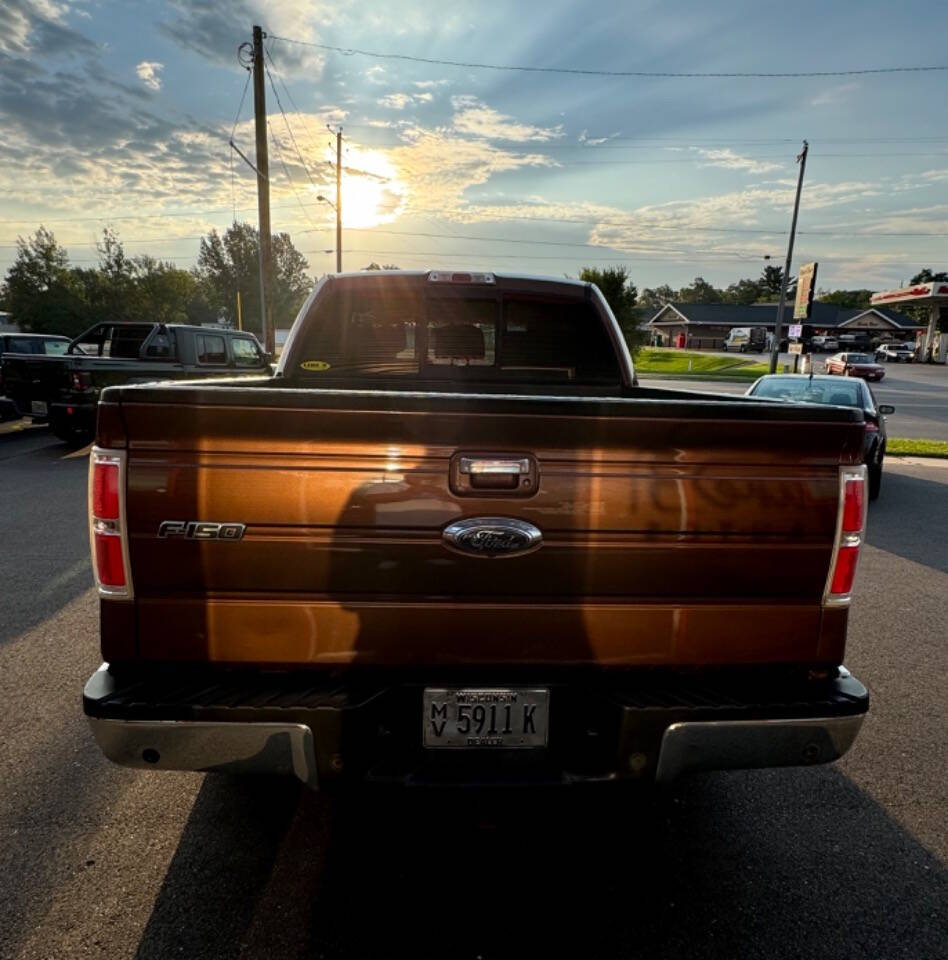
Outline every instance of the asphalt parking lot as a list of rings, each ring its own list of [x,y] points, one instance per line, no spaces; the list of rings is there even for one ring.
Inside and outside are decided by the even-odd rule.
[[[6,501],[2,519],[0,653],[3,735],[0,739],[0,958],[139,957],[483,958],[508,957],[939,958],[948,954],[948,465],[889,462],[881,499],[871,507],[867,548],[859,571],[850,630],[849,667],[872,689],[872,711],[851,754],[832,767],[701,775],[683,783],[673,794],[412,793],[329,800],[290,783],[187,774],[153,774],[113,767],[100,756],[80,715],[80,688],[97,665],[97,602],[91,588],[85,515],[86,460],[37,430],[0,437],[0,469]]]
[[[897,412],[888,418],[889,435],[895,437],[948,440],[948,367],[943,365],[888,363],[884,380],[870,385],[878,401],[895,406]],[[749,383],[710,382],[686,379],[650,379],[646,373],[641,376],[642,383],[686,389],[708,390],[743,394]],[[820,372],[822,367],[818,366],[815,372]]]

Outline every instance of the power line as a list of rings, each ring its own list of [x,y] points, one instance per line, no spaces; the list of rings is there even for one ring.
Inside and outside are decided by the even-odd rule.
[[[732,137],[695,139],[680,136],[672,137],[622,136],[607,135],[603,137],[587,136],[587,141],[574,144],[556,144],[544,143],[543,149],[581,149],[592,150],[615,149],[635,149],[637,143],[644,149],[658,149],[656,145],[685,147],[694,146],[721,147],[735,145],[765,145],[786,143],[799,144],[799,137],[760,137],[744,138]],[[948,141],[948,136],[904,137],[880,136],[875,137],[845,136],[841,137],[820,138],[817,142],[822,144],[875,143],[931,143]],[[379,131],[390,130],[394,128],[375,124],[346,123],[347,129],[361,129]],[[401,127],[404,131],[416,127],[410,121],[403,121]],[[405,141],[393,141],[393,145],[399,145]],[[609,142],[596,143],[597,139]]]
[[[724,233],[770,236],[783,236],[787,231],[783,228],[711,227],[684,224],[656,224],[631,221],[613,221],[596,218],[563,218],[502,215],[500,221],[530,221],[636,229],[648,231],[657,230],[674,230],[679,232]],[[397,236],[467,240],[481,242],[508,243],[541,246],[581,247],[598,250],[607,249],[619,250],[619,247],[580,241],[564,241],[472,235],[430,231],[408,231],[392,230],[380,227],[346,227],[350,232],[363,232]],[[881,238],[922,239],[929,238],[948,238],[948,232],[892,232],[888,231],[858,232],[847,230],[811,230],[797,232],[801,235],[846,238],[860,240]],[[204,239],[203,235],[164,235],[154,237],[121,239],[123,244],[194,241]],[[306,204],[295,194],[299,206],[303,208],[311,227],[297,231],[298,235],[316,232],[332,232],[332,225],[316,226],[306,212],[307,207],[321,207],[321,204]],[[62,244],[67,247],[96,247],[96,242],[67,241]],[[0,248],[13,248],[18,245],[15,240],[0,241]],[[277,146],[278,155],[292,187],[293,182]],[[290,209],[284,205],[279,205],[273,209]]]
[[[374,256],[393,256],[405,259],[425,258],[429,263],[446,258],[460,258],[490,260],[550,261],[554,262],[575,263],[578,258],[573,255],[554,256],[544,255],[484,253],[472,251],[462,252],[446,252],[442,250],[382,250],[367,248],[355,248],[346,252]],[[756,264],[757,256],[720,254],[712,256],[695,255],[684,252],[663,257],[615,256],[605,258],[605,262],[626,263],[692,263],[696,264],[733,263]],[[331,249],[306,249],[298,251],[305,256],[332,255],[336,252]],[[197,259],[194,255],[172,255],[155,257],[161,262]],[[100,262],[98,258],[78,258],[69,264],[95,263]],[[834,261],[860,261],[859,256],[833,256]],[[891,262],[904,262],[906,257],[888,257]],[[915,258],[929,255],[914,254]]]
[[[695,156],[675,157],[662,156],[650,159],[626,159],[556,160],[555,166],[615,164],[665,165],[670,164],[700,164],[711,165],[734,161],[779,160],[790,161],[793,157],[783,153],[741,154],[714,156],[709,154],[721,153],[739,142],[731,141],[724,145],[703,147],[692,144],[681,145],[680,149],[693,151]],[[516,157],[542,157],[544,153],[562,150],[578,150],[593,154],[602,150],[677,150],[679,147],[651,146],[611,146],[607,145],[592,147],[536,141],[533,147],[521,149],[501,148],[505,154]],[[816,154],[819,158],[848,159],[854,158],[939,157],[948,159],[948,150],[937,151],[857,152],[821,152]],[[364,144],[368,149],[401,149],[413,147],[417,142],[410,139]],[[481,136],[480,140],[491,139]],[[454,141],[446,140],[447,145]],[[458,140],[466,143],[470,140]]]
[[[265,63],[265,70],[276,98],[278,106],[297,155],[306,174],[314,188],[318,191],[320,188],[316,183],[304,159],[300,150],[286,114],[283,108],[276,86],[269,68]]]
[[[515,244],[534,246],[558,246],[599,250],[621,251],[622,247],[605,244],[598,244],[581,241],[565,241],[543,240],[527,238],[513,238],[432,232],[390,230],[377,227],[347,228],[347,230],[394,236],[463,240],[467,241]],[[326,227],[318,230],[328,232],[330,228]],[[303,230],[298,233],[308,233],[313,231]],[[746,256],[756,256],[749,252]]]
[[[230,136],[232,140],[242,112],[250,82],[251,76],[251,71],[247,68],[247,76],[237,111],[234,120]]]
[[[240,118],[250,83],[251,77],[251,71],[247,68],[247,76],[232,127],[229,139],[230,144],[232,145],[236,128]],[[236,213],[237,210],[235,176],[233,158],[235,147],[228,151],[228,157],[230,168],[230,173],[233,214],[233,218],[235,222],[237,218]]]
[[[550,255],[532,256],[521,254],[500,254],[492,252],[484,254],[475,251],[457,252],[448,252],[441,250],[379,250],[366,248],[364,249],[347,249],[347,253],[368,254],[382,256],[441,258],[473,258],[527,260],[545,260],[563,262],[574,262],[578,257],[569,255],[557,256]],[[755,262],[755,258],[734,255],[730,256],[722,255],[709,258],[682,254],[676,261],[675,256],[648,258],[619,256],[609,258],[613,261],[632,262],[697,262],[703,263],[720,262]],[[324,250],[299,250],[303,255],[322,254]]]
[[[282,86],[297,115],[304,118],[308,116],[297,105],[287,84],[281,73],[277,69],[269,48],[264,45],[264,52],[267,60],[276,72]],[[390,178],[381,175],[374,172],[351,167],[343,164],[343,171],[352,175],[372,178],[386,183]],[[318,142],[309,129],[308,124],[304,121],[303,125],[318,150]],[[333,171],[334,165],[332,160],[318,161]],[[267,74],[270,79],[271,85],[273,85],[273,78],[268,67]],[[274,90],[279,105],[279,95]],[[285,112],[284,119],[288,124]]]
[[[306,207],[303,203],[302,199],[297,191],[295,183],[290,173],[283,156],[282,150],[278,141],[273,132],[269,119],[267,117],[267,126],[270,131],[271,138],[276,149],[278,159],[296,200],[306,219],[313,225],[313,229],[318,229],[309,214]]]
[[[269,39],[338,53],[347,56],[359,55],[375,59],[387,59],[461,68],[581,76],[594,76],[628,78],[719,79],[739,78],[776,79],[834,77],[886,74],[936,72],[948,71],[948,65],[901,66],[828,71],[762,72],[729,71],[725,72],[690,72],[638,71],[545,67],[525,65],[498,64],[425,57],[403,54],[387,53],[320,43],[279,36],[268,32]]]

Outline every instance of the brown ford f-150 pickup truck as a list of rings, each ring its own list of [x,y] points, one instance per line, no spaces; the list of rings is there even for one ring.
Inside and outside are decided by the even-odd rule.
[[[866,520],[861,410],[639,387],[619,327],[597,288],[580,282],[488,274],[385,272],[333,276],[320,281],[299,314],[274,377],[111,387],[102,392],[90,469],[90,536],[101,607],[102,665],[85,686],[84,707],[102,751],[117,763],[144,768],[292,773],[311,786],[336,780],[408,783],[568,783],[630,779],[669,781],[690,770],[820,763],[840,757],[852,744],[868,708],[868,692],[842,667],[852,582]]]

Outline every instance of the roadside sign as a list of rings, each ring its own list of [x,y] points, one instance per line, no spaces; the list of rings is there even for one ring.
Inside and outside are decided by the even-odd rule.
[[[788,336],[792,339],[797,339],[802,337],[802,324],[790,324],[788,327]]]
[[[948,296],[948,284],[939,282],[917,284],[893,290],[883,291],[872,294],[871,304],[915,302],[930,300]]]
[[[796,297],[793,315],[793,320],[805,320],[810,318],[815,287],[815,282],[818,263],[812,262],[801,266],[798,272]]]
[[[794,342],[789,344],[789,354],[803,354],[803,344],[800,342]]]

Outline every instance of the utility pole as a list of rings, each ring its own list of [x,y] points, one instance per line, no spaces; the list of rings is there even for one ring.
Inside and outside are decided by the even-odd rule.
[[[770,373],[775,374],[778,362],[779,346],[782,335],[783,317],[786,301],[800,200],[808,150],[808,142],[804,140],[801,152],[796,159],[800,166],[786,260],[782,280],[779,303],[774,331],[774,339],[770,362]]]
[[[342,165],[342,127],[340,126],[336,132],[336,202],[335,206],[336,218],[336,273],[342,273],[342,192],[341,187]]]
[[[264,34],[261,26],[253,25],[253,80],[256,142],[256,161],[258,200],[259,260],[261,323],[265,351],[272,355],[275,350],[275,340],[270,299],[272,288],[272,262],[268,151],[263,42]]]

